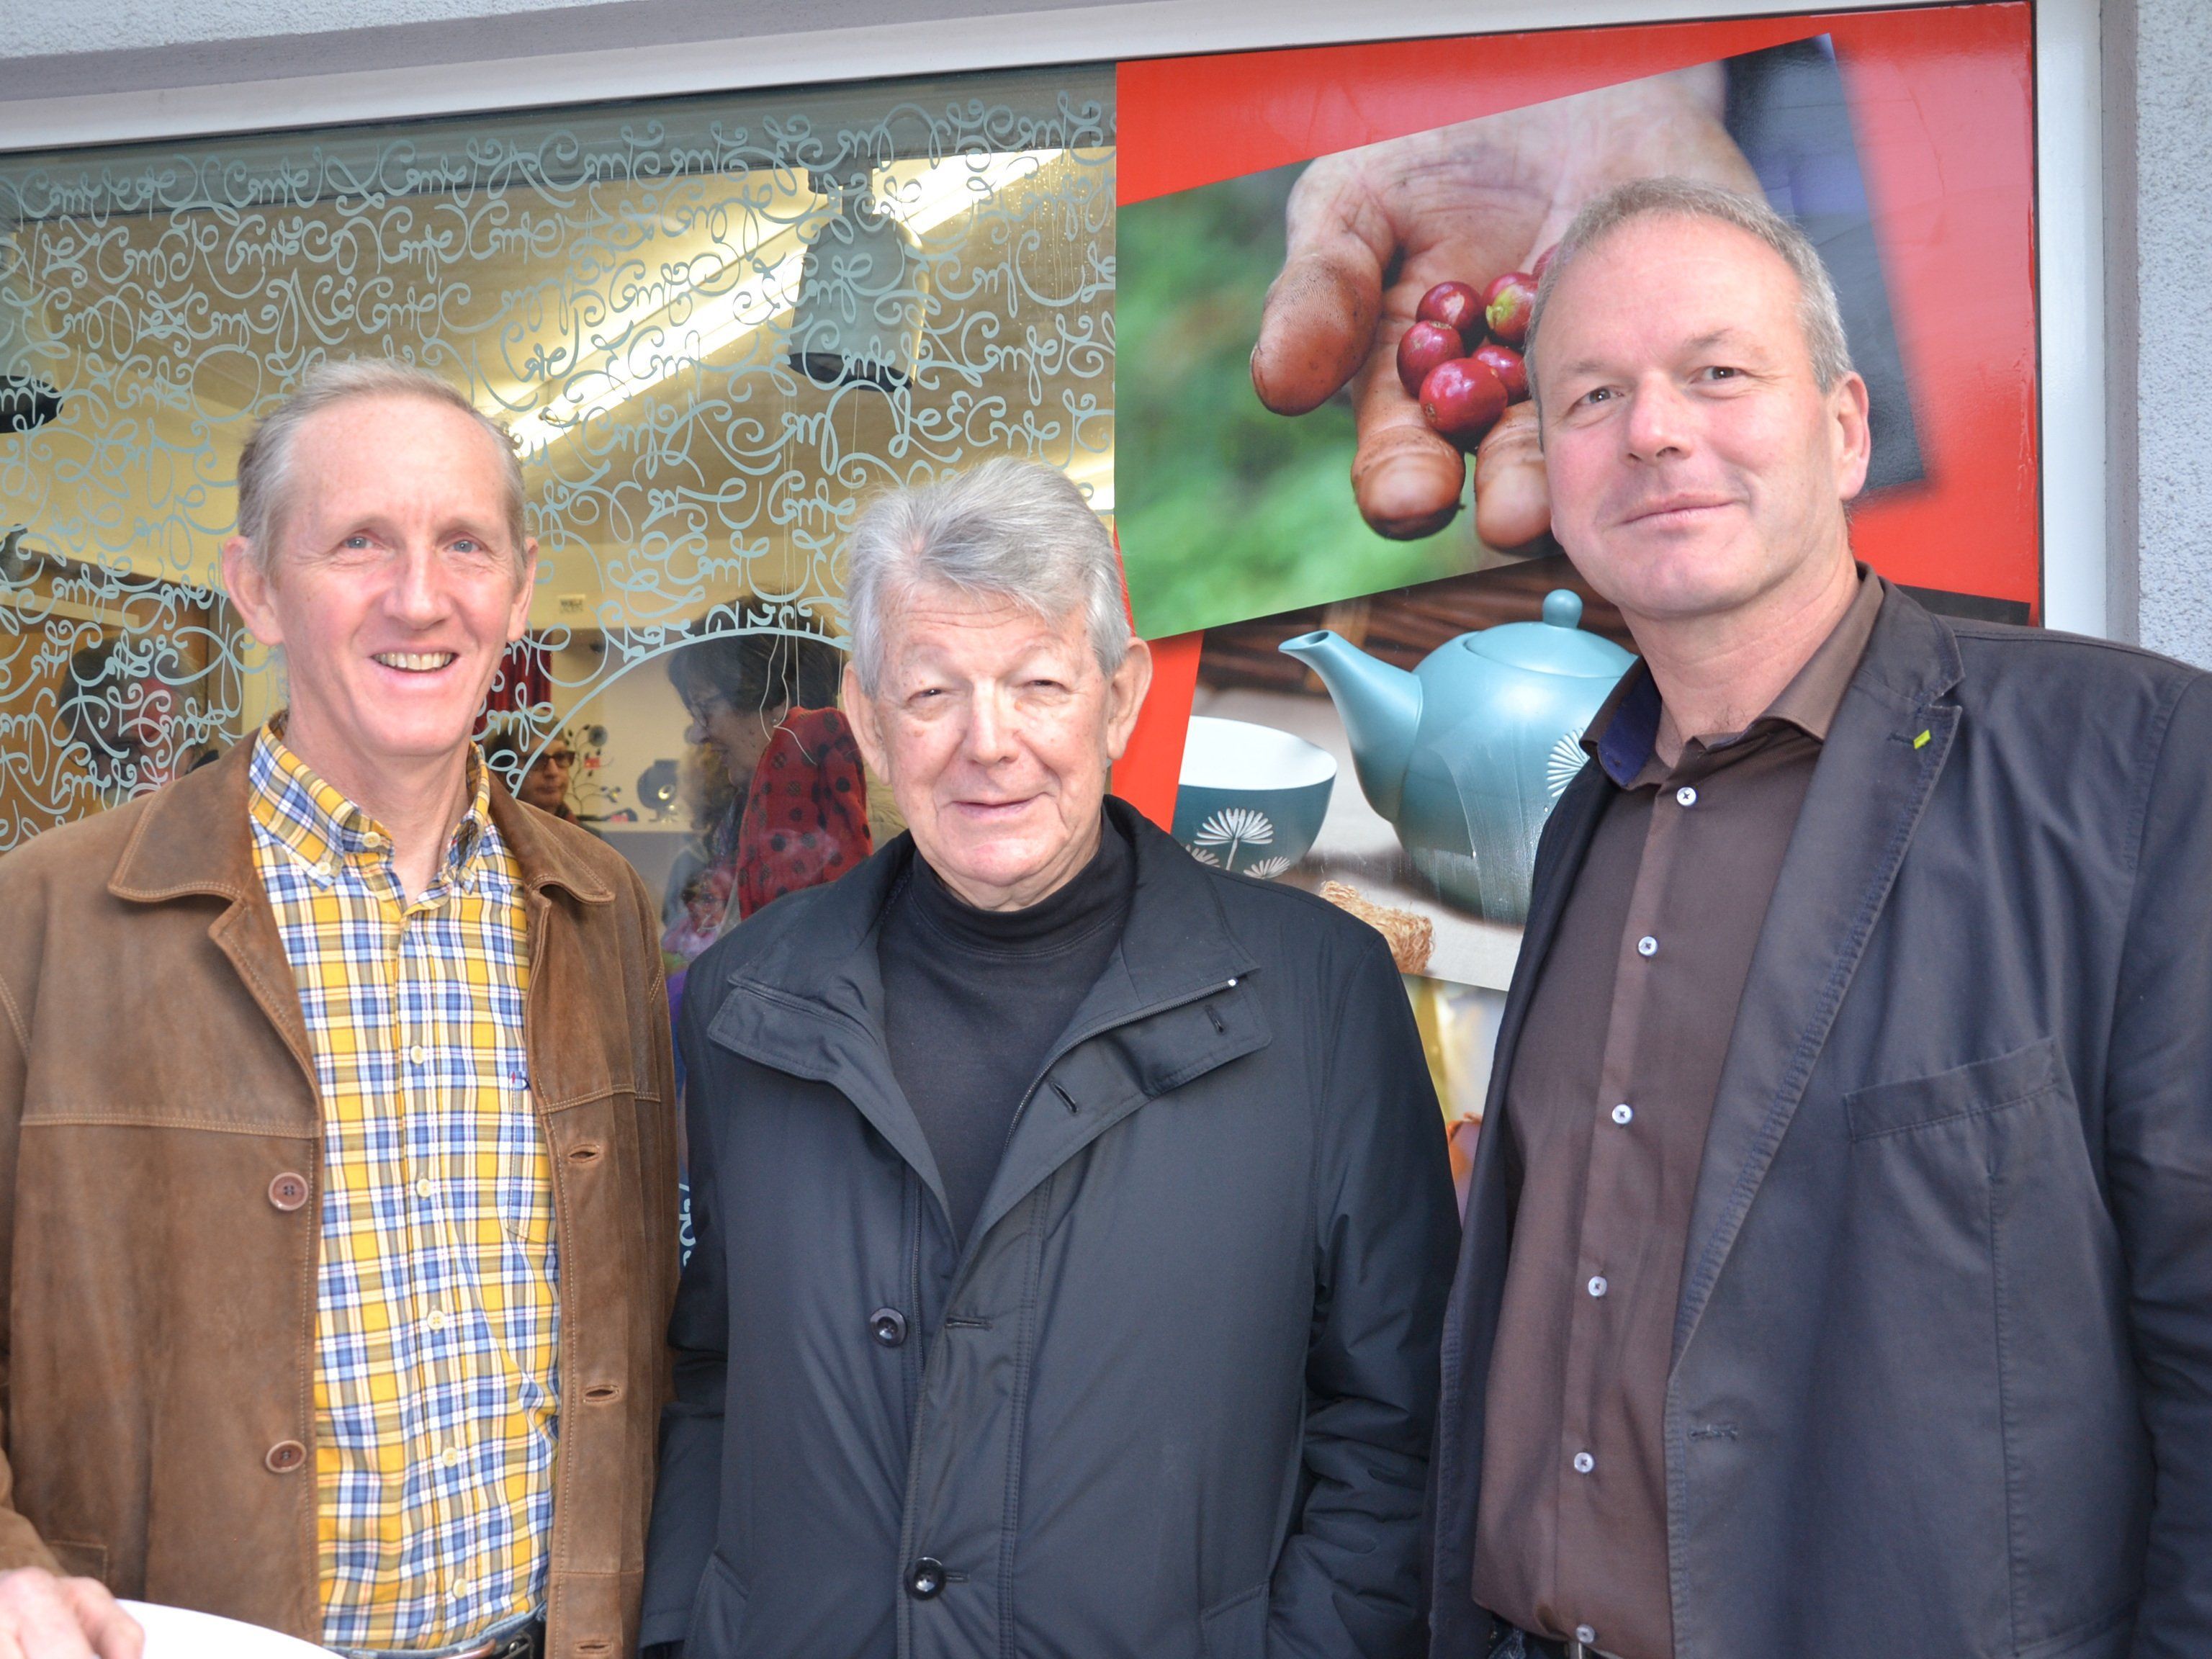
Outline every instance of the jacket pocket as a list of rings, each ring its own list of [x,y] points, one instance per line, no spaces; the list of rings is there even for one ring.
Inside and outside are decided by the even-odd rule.
[[[1853,1480],[1881,1499],[1874,1508],[1916,1524],[1870,1544],[1905,1559],[1897,1570],[1924,1606],[1961,1608],[1955,1643],[2007,1652],[2028,1650],[2106,1618],[2131,1595],[2149,1501],[2148,1466],[2125,1315],[2125,1278],[2117,1232],[2098,1185],[2073,1082],[2057,1045],[2047,1037],[1989,1060],[1845,1096],[1854,1184],[1839,1259],[1851,1264],[1829,1307],[1832,1342],[1849,1360],[1856,1401],[1838,1401],[1835,1414],[1869,1413],[1866,1427],[1838,1437],[1858,1448]]]
[[[1850,1139],[1859,1141],[1991,1112],[2039,1097],[2057,1086],[2063,1073],[2056,1044],[2047,1037],[2013,1052],[1926,1077],[1861,1089],[1844,1096]]]
[[[1201,1614],[1200,1622],[1203,1651],[1206,1659],[1264,1659],[1269,1584],[1264,1582],[1212,1607]]]
[[[684,1659],[734,1659],[739,1650],[748,1592],[718,1550],[710,1555],[694,1604],[690,1632],[684,1645]]]
[[[105,1546],[98,1543],[50,1539],[46,1540],[48,1549],[55,1558],[64,1575],[105,1581],[107,1564],[107,1551]]]

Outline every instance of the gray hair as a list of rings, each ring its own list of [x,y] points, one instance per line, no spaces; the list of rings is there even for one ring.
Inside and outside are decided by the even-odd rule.
[[[1765,244],[1787,264],[1799,283],[1798,318],[1816,383],[1824,393],[1854,370],[1835,291],[1825,264],[1804,232],[1764,202],[1711,184],[1675,177],[1638,178],[1617,186],[1584,204],[1560,240],[1540,283],[1523,349],[1533,396],[1536,392],[1534,357],[1536,337],[1545,311],[1564,273],[1583,253],[1619,228],[1640,218],[1656,217],[1704,219],[1735,227]]]
[[[477,410],[460,391],[426,370],[388,358],[363,358],[322,362],[309,371],[293,392],[258,422],[244,447],[237,468],[237,533],[251,544],[253,558],[264,572],[269,569],[273,539],[289,502],[289,475],[299,431],[315,416],[339,404],[356,398],[383,397],[410,398],[448,407],[469,416],[494,440],[503,464],[505,523],[513,556],[520,562],[526,538],[526,490],[519,458],[507,430]]]
[[[848,605],[854,665],[863,690],[875,694],[884,663],[886,603],[922,584],[941,585],[967,595],[1002,599],[1049,621],[1081,610],[1093,652],[1103,672],[1110,676],[1127,656],[1132,638],[1117,556],[1110,535],[1073,482],[1056,469],[1003,456],[927,487],[896,489],[876,498],[865,508],[848,540]]]

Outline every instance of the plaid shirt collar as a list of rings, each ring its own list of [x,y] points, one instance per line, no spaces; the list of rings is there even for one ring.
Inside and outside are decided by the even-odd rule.
[[[305,764],[283,740],[284,714],[280,710],[258,733],[251,762],[250,811],[253,822],[289,854],[307,878],[320,888],[332,884],[344,866],[362,877],[391,879],[392,838],[380,824]],[[467,761],[471,803],[454,831],[438,877],[421,897],[429,897],[447,888],[471,893],[491,860],[494,842],[490,806],[490,772],[473,743]]]

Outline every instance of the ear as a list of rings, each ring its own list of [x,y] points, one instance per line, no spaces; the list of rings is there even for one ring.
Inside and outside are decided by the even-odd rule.
[[[273,602],[272,580],[254,556],[252,545],[246,538],[234,535],[225,539],[222,546],[222,562],[225,586],[231,602],[254,637],[263,644],[273,647],[283,644],[281,624]]]
[[[1126,655],[1109,680],[1107,732],[1107,747],[1109,762],[1118,762],[1126,750],[1152,679],[1152,657],[1146,641],[1133,638]]]
[[[863,690],[856,669],[848,662],[842,673],[840,703],[868,772],[881,779],[889,780],[888,752],[875,700]]]
[[[1840,500],[1847,502],[1856,498],[1863,488],[1870,460],[1871,445],[1869,394],[1863,380],[1855,372],[1844,376],[1828,395],[1834,435],[1834,461]]]
[[[512,643],[526,635],[538,566],[538,544],[533,538],[525,539],[514,598],[507,621],[506,638]]]

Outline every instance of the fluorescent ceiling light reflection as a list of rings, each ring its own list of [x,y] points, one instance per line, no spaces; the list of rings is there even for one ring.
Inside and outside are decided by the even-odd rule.
[[[804,251],[795,229],[788,229],[726,255],[711,255],[693,262],[693,274],[668,304],[632,326],[629,343],[611,352],[596,371],[574,377],[550,403],[513,423],[510,431],[525,454],[534,456],[579,429],[587,419],[620,407],[691,366],[720,353],[791,312],[797,303]],[[1032,176],[1063,155],[1060,150],[1034,150],[894,164],[877,177],[877,199],[918,236],[927,235],[1020,179]],[[734,268],[760,263],[763,250],[779,240],[791,242],[791,250],[721,293],[707,295],[680,325],[652,322],[714,284]]]

